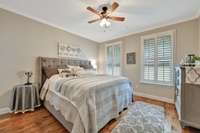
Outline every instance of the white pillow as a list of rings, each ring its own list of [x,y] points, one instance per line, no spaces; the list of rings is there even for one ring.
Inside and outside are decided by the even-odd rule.
[[[72,70],[70,68],[67,68],[63,69],[58,69],[59,75],[59,76],[63,78],[64,77],[68,77],[72,75]]]
[[[77,76],[81,75],[80,74],[80,70],[81,71],[84,69],[80,67],[73,67],[75,68],[71,68],[71,71],[72,75]]]
[[[68,68],[73,69],[82,69],[82,67],[78,66],[76,66],[68,65]]]
[[[58,69],[59,74],[60,73],[65,72],[69,72],[70,74],[71,70],[70,68],[65,68],[63,69]]]
[[[88,69],[83,69],[80,71],[79,72],[80,75],[89,74],[94,74],[94,75],[98,73],[94,70]]]

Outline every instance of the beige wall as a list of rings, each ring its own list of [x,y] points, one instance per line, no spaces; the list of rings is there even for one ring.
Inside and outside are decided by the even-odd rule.
[[[173,99],[174,95],[174,91],[173,87],[156,85],[144,84],[140,83],[140,63],[141,57],[140,59],[141,52],[140,48],[141,42],[141,36],[150,34],[160,32],[171,30],[176,30],[176,40],[177,40],[175,52],[175,64],[178,64],[183,57],[187,54],[191,53],[195,53],[195,55],[198,51],[198,20],[194,20],[165,27],[164,27],[153,30],[137,34],[132,35],[118,39],[103,43],[100,47],[99,57],[101,65],[100,69],[101,72],[105,70],[105,65],[103,60],[105,57],[105,48],[104,46],[105,44],[117,41],[122,41],[123,43],[123,53],[124,51],[123,58],[123,68],[122,72],[124,76],[126,76],[130,79],[131,79],[134,85],[135,91],[138,93],[144,93],[150,95],[162,97],[169,99]],[[128,53],[129,52],[136,52],[136,65],[127,65],[126,62],[126,53]]]
[[[199,46],[198,53],[200,56],[200,16],[198,19],[198,40],[199,42],[198,41]]]
[[[33,78],[36,82],[37,77],[35,72],[36,68],[36,59],[38,56],[53,57],[57,57],[57,45],[58,41],[63,41],[74,47],[80,47],[87,55],[88,59],[92,58],[96,59],[98,55],[98,44],[94,42],[72,34],[66,32],[49,26],[44,24],[39,23],[30,19],[11,13],[4,10],[0,9],[0,69],[0,108],[8,106],[9,102],[10,91],[14,85],[25,82],[22,72],[26,70],[31,70],[35,73]]]

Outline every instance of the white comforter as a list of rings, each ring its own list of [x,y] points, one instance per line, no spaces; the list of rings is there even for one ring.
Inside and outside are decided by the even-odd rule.
[[[128,106],[132,102],[132,98],[133,90],[130,82],[127,78],[121,77],[117,77],[102,75],[87,75],[79,77],[60,78],[59,76],[54,76],[45,82],[44,86],[41,92],[41,99],[45,99],[44,98],[46,94],[46,100],[50,102],[55,108],[61,112],[67,121],[73,123],[72,133],[95,133],[106,124],[109,120],[118,116],[118,112],[122,111],[122,109]],[[53,93],[58,95],[59,98],[54,96]],[[73,109],[68,107],[73,105]]]

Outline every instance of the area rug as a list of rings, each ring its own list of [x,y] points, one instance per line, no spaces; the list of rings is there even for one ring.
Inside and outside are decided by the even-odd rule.
[[[173,133],[172,128],[170,122],[166,119],[165,114],[164,108],[159,106],[154,105],[142,102],[135,102],[134,104],[129,107],[127,113],[121,118],[119,123],[112,131],[112,133]]]

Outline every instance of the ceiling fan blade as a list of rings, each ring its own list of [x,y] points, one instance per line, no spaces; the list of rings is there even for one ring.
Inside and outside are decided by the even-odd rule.
[[[112,12],[116,10],[118,8],[119,4],[116,2],[114,2],[111,6],[111,10]]]
[[[114,16],[110,16],[109,19],[116,21],[124,21],[125,19],[125,17],[120,17]]]
[[[100,18],[94,20],[88,21],[88,23],[92,23],[96,22],[100,20]]]
[[[88,10],[98,15],[99,15],[99,12],[93,8],[91,7],[87,7],[87,11]]]

